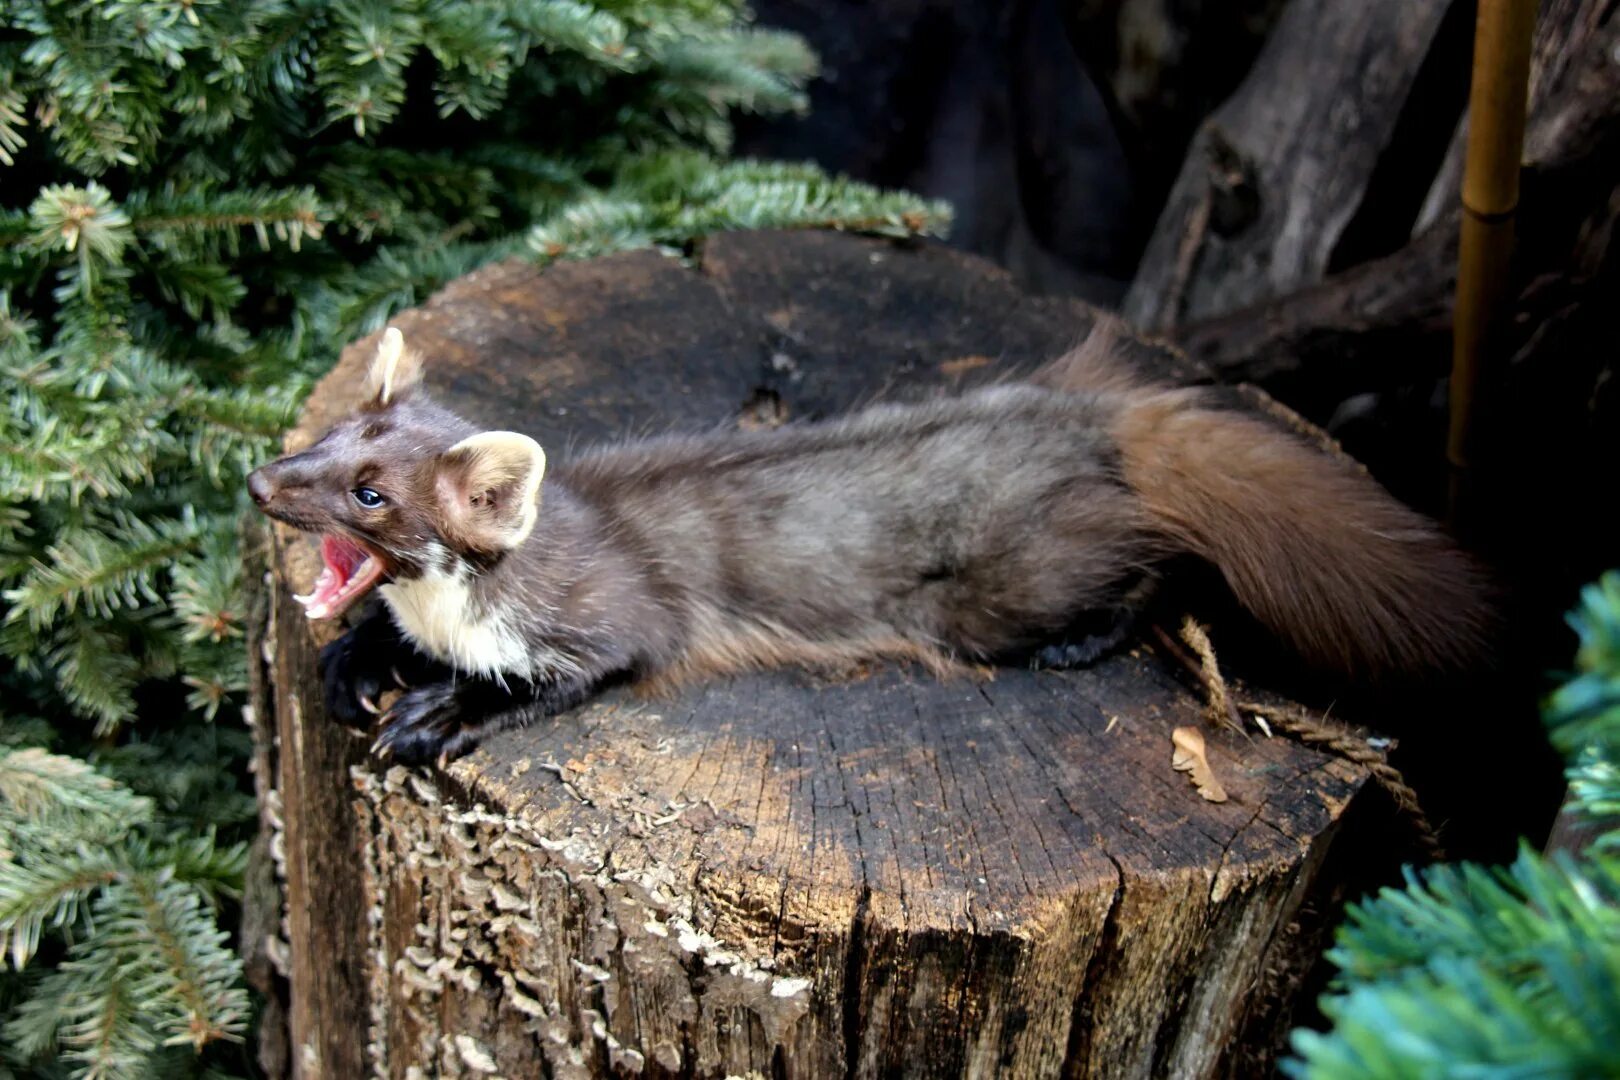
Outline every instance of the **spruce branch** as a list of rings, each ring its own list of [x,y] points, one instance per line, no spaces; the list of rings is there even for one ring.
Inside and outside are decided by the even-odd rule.
[[[94,891],[116,880],[120,870],[105,853],[81,849],[74,855],[65,855],[38,869],[10,861],[0,864],[0,943],[14,968],[23,968],[37,951],[46,925],[58,928],[78,921],[82,904]]]
[[[211,914],[195,890],[175,881],[167,870],[158,872],[133,872],[98,898],[96,915],[103,923],[105,940],[126,950],[138,975],[131,980],[140,992],[168,1006],[158,1014],[159,1029],[167,1033],[166,1044],[189,1044],[196,1050],[217,1039],[239,1038],[248,1016],[246,993],[238,984],[241,964],[225,946],[228,935],[216,927]]]
[[[84,425],[68,425],[58,417],[47,417],[38,426],[20,432],[0,425],[0,498],[10,502],[60,499],[76,505],[86,493],[104,500],[129,494],[130,484],[151,476],[151,446],[140,442],[129,444],[117,438],[117,429],[96,431]]]
[[[342,343],[488,260],[523,254],[543,260],[647,244],[678,248],[703,231],[743,224],[848,227],[905,235],[942,226],[936,206],[825,179],[813,169],[726,166],[708,153],[729,147],[735,112],[800,109],[815,60],[794,36],[755,29],[734,0],[501,0],[484,6],[422,0],[11,0],[0,12],[0,314],[0,755],[43,743],[93,759],[52,797],[38,778],[0,776],[0,876],[39,903],[16,908],[30,969],[4,984],[5,1060],[67,1075],[164,1075],[209,1069],[189,1048],[241,1031],[238,973],[215,923],[241,879],[241,834],[255,814],[237,779],[248,752],[243,731],[220,720],[243,694],[242,605],[233,538],[246,472],[264,459]],[[92,874],[86,849],[113,860]]]
[[[844,178],[830,178],[811,167],[753,162],[718,163],[692,152],[673,152],[639,162],[608,193],[589,193],[568,204],[528,234],[529,248],[542,259],[590,257],[612,251],[655,244],[674,245],[703,233],[738,228],[835,228],[885,235],[903,236],[942,232],[950,218],[947,207],[905,194],[885,192]]]
[[[802,87],[816,71],[815,57],[797,36],[765,31],[744,31],[710,39],[677,38],[664,45],[657,53],[658,71],[670,84],[666,94],[686,93],[711,106],[737,108],[750,112],[803,112],[808,103]]]
[[[95,718],[95,734],[107,736],[135,714],[134,692],[144,674],[141,663],[130,651],[130,641],[142,639],[132,628],[114,623],[75,619],[41,636],[44,665],[53,677],[56,688],[75,712]],[[6,626],[25,627],[26,619]],[[7,641],[7,651],[16,658]]]
[[[1408,869],[1405,889],[1383,889],[1375,900],[1351,906],[1337,944],[1329,954],[1348,980],[1376,979],[1441,957],[1476,960],[1503,971],[1534,972],[1537,956],[1549,949],[1573,949],[1591,940],[1620,940],[1620,863],[1603,862],[1581,872],[1565,858],[1545,860],[1526,848],[1510,867],[1489,867],[1476,864],[1437,865],[1421,873]]]
[[[1572,964],[1567,957],[1556,964],[1565,980],[1555,993],[1527,999],[1513,976],[1471,964],[1443,960],[1392,983],[1359,986],[1343,997],[1324,1001],[1323,1009],[1336,1026],[1331,1039],[1309,1031],[1295,1032],[1294,1047],[1311,1063],[1307,1072],[1296,1065],[1286,1069],[1292,1075],[1330,1077],[1441,1076],[1518,1077],[1547,1076],[1614,1076],[1620,1068],[1620,1031],[1614,1030],[1613,987],[1620,982],[1612,950],[1600,950],[1586,963]]]
[[[1493,1077],[1620,1075],[1620,857],[1613,780],[1620,757],[1620,607],[1620,575],[1611,574],[1586,591],[1571,621],[1581,638],[1576,674],[1549,699],[1546,716],[1554,744],[1565,753],[1575,804],[1604,823],[1604,836],[1582,852],[1546,856],[1526,846],[1511,866],[1439,865],[1408,873],[1404,889],[1384,889],[1376,899],[1352,906],[1329,955],[1341,972],[1320,1007],[1333,1024],[1328,1032],[1300,1030],[1292,1034],[1296,1057],[1283,1065],[1289,1075],[1324,1080],[1356,1077],[1447,1075]]]
[[[169,604],[181,623],[184,640],[190,643],[208,642],[217,644],[241,638],[245,621],[241,581],[241,562],[228,533],[216,533],[213,540],[203,549],[177,562],[172,571],[172,584],[168,598]]]
[[[0,290],[0,367],[7,369],[24,366],[36,355],[38,348],[37,323],[25,314],[13,311],[10,292],[6,290]]]
[[[57,740],[57,733],[48,720],[36,715],[17,712],[14,704],[12,711],[0,714],[0,750],[29,749],[45,753]]]
[[[513,25],[542,49],[571,51],[609,68],[629,70],[639,58],[637,51],[628,43],[628,30],[624,21],[608,10],[573,0],[512,0],[508,16]]]
[[[380,328],[391,314],[415,303],[454,278],[483,265],[521,250],[519,237],[400,251],[389,248],[379,249],[374,258],[328,292],[321,302],[330,320],[330,332],[344,340]]]
[[[30,1058],[42,1057],[61,1045],[64,1062],[74,1068],[70,1075],[98,1080],[137,1075],[158,1047],[137,995],[117,970],[118,955],[110,951],[70,958],[42,978],[4,1026],[4,1035]]]
[[[220,845],[213,829],[207,829],[193,836],[167,836],[159,843],[140,836],[131,838],[125,846],[123,857],[127,867],[142,874],[168,879],[194,890],[209,907],[216,908],[227,898],[240,898],[243,878],[248,862],[248,846],[244,843]]]
[[[51,185],[41,190],[29,210],[31,232],[26,241],[35,249],[45,252],[60,250],[76,256],[80,285],[77,291],[87,296],[109,267],[118,263],[131,238],[130,219],[113,200],[107,189],[92,181],[85,187],[70,185]]]
[[[64,815],[87,816],[127,826],[147,820],[152,813],[149,801],[131,793],[80,759],[49,753],[39,747],[27,747],[0,753],[0,804],[8,818],[35,818],[58,824]]]
[[[134,732],[128,740],[94,754],[96,770],[153,802],[157,819],[176,828],[174,842],[155,850],[150,865],[156,867],[163,858],[172,860],[177,879],[200,885],[209,896],[231,895],[241,875],[226,876],[229,870],[222,861],[241,849],[239,845],[213,842],[213,836],[224,831],[237,836],[241,827],[257,820],[253,795],[238,788],[230,769],[251,754],[251,738],[243,727],[223,724],[189,724],[158,732]],[[214,854],[204,859],[186,846],[207,842]],[[215,864],[215,871],[189,870],[187,865]],[[211,881],[224,881],[218,887],[207,884]]]
[[[239,230],[251,229],[261,249],[269,248],[271,235],[296,251],[304,240],[320,238],[323,228],[323,208],[312,188],[281,189],[261,188],[222,190],[200,187],[183,193],[170,189],[157,194],[139,193],[127,201],[125,209],[130,227],[147,243],[172,243],[176,238],[218,240],[223,247],[208,250],[236,254]]]
[[[149,521],[118,513],[103,520],[92,519],[82,526],[66,533],[35,562],[19,586],[4,591],[9,606],[7,621],[24,620],[35,630],[43,629],[64,616],[82,612],[108,619],[118,612],[161,602],[157,579],[162,569],[195,549],[201,531],[195,515],[187,512],[177,519]]]
[[[224,649],[215,643],[193,641],[187,643],[182,651],[182,681],[188,689],[186,700],[188,707],[210,721],[215,720],[220,709],[233,699],[238,699],[247,692],[247,680],[239,651],[234,648]]]
[[[22,94],[12,84],[12,74],[10,70],[0,70],[0,165],[11,166],[15,164],[15,154],[27,144],[21,129],[26,126],[25,108],[26,102]]]
[[[196,260],[177,262],[165,259],[149,262],[147,266],[159,294],[170,303],[177,303],[192,319],[201,321],[207,312],[217,322],[228,322],[232,311],[245,297],[247,290],[241,279],[221,263]]]
[[[69,941],[67,959],[47,974],[7,1024],[7,1034],[35,1054],[60,1041],[67,1059],[88,1069],[123,1074],[151,1055],[161,1042],[194,1046],[240,1035],[248,1010],[238,961],[226,947],[227,935],[215,925],[214,910],[221,898],[237,894],[246,860],[245,845],[218,846],[211,833],[189,839],[153,837],[151,803],[76,760],[29,749],[0,753],[0,819],[20,845],[0,860],[0,939],[14,967],[21,968],[35,956],[45,933],[53,929]],[[74,820],[76,844],[39,847],[34,841],[56,837]]]
[[[1580,604],[1568,619],[1580,639],[1575,676],[1556,690],[1546,706],[1552,744],[1570,758],[1569,778],[1575,811],[1591,821],[1620,823],[1620,572],[1612,572],[1583,591]],[[1596,841],[1603,850],[1620,849],[1620,835],[1610,828]]]

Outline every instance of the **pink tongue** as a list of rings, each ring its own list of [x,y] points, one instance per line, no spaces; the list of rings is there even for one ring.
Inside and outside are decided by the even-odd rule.
[[[321,549],[323,561],[344,583],[352,576],[353,572],[367,557],[366,553],[355,543],[339,536],[323,535]]]
[[[350,540],[330,535],[322,537],[321,551],[324,567],[316,582],[306,605],[311,612],[327,609],[349,582],[354,571],[367,557],[365,552]]]

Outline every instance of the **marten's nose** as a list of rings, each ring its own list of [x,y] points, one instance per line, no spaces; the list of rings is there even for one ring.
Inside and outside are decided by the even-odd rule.
[[[254,471],[249,475],[247,483],[250,496],[259,507],[265,507],[274,496],[274,486],[265,474],[265,470],[261,468]]]

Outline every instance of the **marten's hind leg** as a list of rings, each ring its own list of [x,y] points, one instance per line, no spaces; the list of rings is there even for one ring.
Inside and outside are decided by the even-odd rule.
[[[1066,631],[1059,640],[1036,648],[1030,656],[1030,666],[1045,669],[1065,669],[1089,666],[1111,654],[1133,636],[1138,624],[1138,610],[1125,608],[1115,608],[1107,611],[1094,613]]]
[[[1088,666],[1108,656],[1136,637],[1143,613],[1148,608],[1157,584],[1157,578],[1150,574],[1144,574],[1127,588],[1114,605],[1084,612],[1069,625],[1057,639],[1035,648],[1028,656],[1030,666],[1047,669],[1066,669]]]

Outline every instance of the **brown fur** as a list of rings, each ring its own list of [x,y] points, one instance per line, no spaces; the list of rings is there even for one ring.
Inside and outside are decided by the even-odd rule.
[[[978,674],[980,670],[955,661],[934,647],[901,638],[873,639],[834,643],[813,642],[790,635],[749,629],[689,648],[674,665],[640,682],[637,688],[648,695],[663,695],[711,678],[785,667],[803,667],[835,674],[848,672],[869,661],[914,662],[941,679]]]
[[[1118,404],[1109,430],[1119,447],[1125,476],[1155,530],[1174,545],[1216,565],[1239,601],[1308,661],[1327,669],[1367,678],[1427,669],[1458,670],[1482,657],[1492,617],[1479,567],[1428,521],[1390,497],[1357,467],[1283,433],[1262,419],[1209,406],[1203,391],[1143,384],[1113,361],[1107,326],[1079,348],[1046,366],[1031,380],[1064,391],[1101,391]]]
[[[475,432],[420,394],[411,357],[398,350],[367,405],[307,451],[260,469],[249,483],[264,511],[307,529],[348,534],[384,560],[391,580],[382,590],[405,636],[461,669],[529,685],[541,708],[564,709],[616,674],[667,686],[721,673],[794,664],[843,667],[872,659],[910,659],[944,675],[968,663],[1056,651],[1057,662],[1085,662],[1114,632],[1166,557],[1187,552],[1214,563],[1245,607],[1310,661],[1348,674],[1373,676],[1460,667],[1477,658],[1487,614],[1478,573],[1432,526],[1388,496],[1358,468],[1261,419],[1217,408],[1202,391],[1151,385],[1121,365],[1105,331],[1019,385],[1002,385],[918,405],[883,405],[831,422],[655,439],[598,449],[545,473],[544,455],[523,435]],[[472,744],[475,734],[446,735],[444,693],[434,691],[392,745],[416,755]],[[384,495],[380,508],[356,506],[357,484]],[[1099,614],[1115,618],[1107,634],[1090,633]]]

